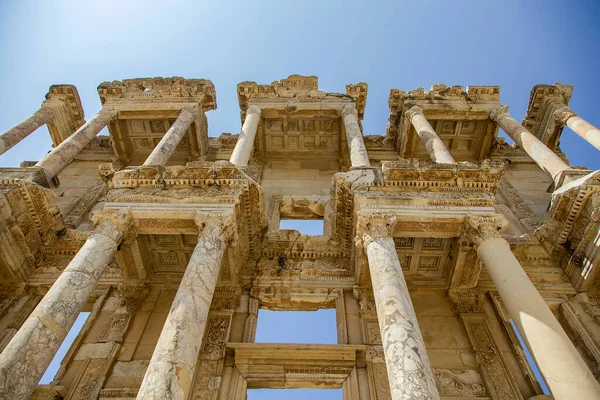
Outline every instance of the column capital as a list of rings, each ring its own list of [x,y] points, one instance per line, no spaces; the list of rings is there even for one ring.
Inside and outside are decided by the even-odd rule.
[[[200,231],[200,235],[208,235],[217,237],[224,242],[230,242],[234,237],[235,230],[233,224],[233,218],[227,215],[207,212],[198,212],[195,217],[195,221]]]
[[[490,119],[497,121],[505,114],[509,114],[508,113],[509,106],[501,105],[490,110]]]
[[[508,222],[505,217],[499,214],[493,215],[469,215],[465,217],[464,233],[473,243],[476,249],[487,240],[498,238],[502,238],[501,233],[508,225]]]
[[[181,112],[185,111],[189,112],[193,114],[195,119],[198,116],[201,111],[201,109],[199,105],[198,104],[195,104],[191,105],[184,105],[186,106],[182,107]]]
[[[565,125],[567,124],[567,120],[573,117],[579,116],[578,115],[578,114],[574,112],[571,108],[567,106],[563,106],[554,111],[553,116],[556,122],[564,126]]]
[[[423,110],[421,107],[417,106],[414,106],[405,112],[407,113],[405,113],[408,118],[411,119],[417,114],[424,115]]]
[[[256,114],[259,116],[261,115],[262,111],[260,107],[256,105],[250,105],[246,111],[246,115],[252,114]]]
[[[342,118],[350,114],[352,114],[356,117],[358,117],[358,113],[356,107],[352,104],[344,104],[346,105],[342,106],[340,113]]]
[[[95,234],[99,234],[107,237],[118,243],[126,242],[130,242],[137,237],[137,230],[135,226],[132,214],[131,209],[127,209],[127,211],[107,210],[99,210],[94,212],[91,217],[92,222],[96,225]]]
[[[357,245],[361,244],[365,246],[376,238],[392,238],[393,233],[396,222],[396,218],[395,214],[378,212],[372,213],[367,213],[359,212],[357,219],[357,230],[356,239]]]

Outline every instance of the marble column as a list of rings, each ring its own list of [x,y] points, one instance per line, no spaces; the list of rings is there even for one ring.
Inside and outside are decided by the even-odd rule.
[[[516,144],[523,148],[538,166],[550,174],[557,184],[562,172],[569,169],[569,165],[565,162],[534,135],[516,121],[507,111],[507,107],[497,107],[492,110],[489,117],[498,124]]]
[[[450,164],[454,164],[455,161],[450,153],[424,115],[422,110],[419,106],[414,106],[406,112],[406,116],[410,119],[421,141],[425,147],[432,160],[436,163]]]
[[[44,101],[39,109],[30,117],[0,135],[0,155],[4,153],[13,147],[43,125],[53,121],[57,115],[53,107],[65,105],[58,99],[50,99]]]
[[[375,213],[371,214],[360,214],[358,224],[358,238],[362,240],[368,261],[372,284],[391,392],[392,400],[419,399],[440,399],[434,377],[414,310],[392,237],[395,216],[391,214]]]
[[[117,115],[117,111],[114,107],[108,106],[104,106],[98,113],[83,125],[75,132],[38,162],[36,166],[42,168],[46,173],[49,180],[57,175],[60,171],[72,161],[74,157],[94,139],[98,133],[112,121]]]
[[[465,228],[477,248],[477,252],[495,285],[510,316],[518,328],[552,393],[555,399],[600,399],[600,386],[575,347],[518,261],[511,251],[509,243],[501,237],[500,232],[508,224],[501,215],[494,216],[467,216]]]
[[[246,117],[244,121],[243,126],[231,156],[230,161],[231,163],[242,167],[247,165],[252,151],[255,138],[261,114],[261,109],[255,105],[251,105],[246,112]]]
[[[364,140],[358,120],[358,113],[354,105],[348,104],[341,109],[341,115],[344,123],[350,156],[351,167],[356,169],[365,168],[370,168],[370,164],[367,151],[364,142]]]
[[[192,107],[186,107],[182,109],[177,119],[166,133],[158,144],[151,153],[144,163],[143,166],[165,166],[168,160],[174,152],[191,125],[199,115],[201,111],[197,105]]]
[[[115,254],[123,236],[132,226],[131,214],[109,213],[102,211],[96,213],[94,217],[98,226],[52,286],[0,355],[0,398],[19,400],[29,398],[88,299],[93,292],[96,285]]]
[[[232,223],[223,216],[199,214],[195,219],[202,230],[179,287],[146,372],[136,399],[153,400],[165,399],[184,400],[188,398],[212,300]]]
[[[596,149],[600,150],[600,130],[589,123],[580,117],[567,105],[556,110],[554,113],[555,120],[562,125],[566,125],[585,140],[589,143],[593,145]]]

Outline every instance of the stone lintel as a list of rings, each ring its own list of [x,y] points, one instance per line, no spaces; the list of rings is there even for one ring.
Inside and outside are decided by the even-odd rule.
[[[355,367],[364,367],[367,345],[354,345],[294,344],[227,343],[227,349],[233,352],[235,367],[247,382],[249,388],[332,388],[339,388]]]
[[[119,103],[123,104],[150,103],[160,104],[167,103],[193,103],[198,104],[202,107],[203,111],[213,110],[217,108],[215,88],[213,84],[210,80],[202,79],[185,79],[181,77],[172,77],[166,78],[159,77],[155,78],[144,78],[128,79],[121,81],[103,82],[98,87],[98,91],[102,104],[107,103]]]

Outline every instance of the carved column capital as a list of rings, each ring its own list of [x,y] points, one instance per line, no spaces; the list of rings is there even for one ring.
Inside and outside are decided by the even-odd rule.
[[[392,238],[393,233],[396,221],[396,217],[394,214],[377,212],[373,213],[367,213],[359,212],[357,219],[357,233],[356,235],[357,245],[361,244],[366,245],[376,238]]]
[[[261,115],[262,111],[260,107],[256,105],[250,105],[247,110],[246,113],[246,115],[252,114],[256,114],[259,116]]]
[[[502,105],[494,108],[490,111],[490,119],[497,121],[505,114],[508,114],[508,110],[509,106]]]
[[[423,110],[421,107],[417,106],[413,106],[408,110],[406,112],[406,116],[410,119],[412,120],[413,117],[418,114],[423,115]]]
[[[567,106],[563,106],[554,111],[553,115],[556,122],[564,126],[565,125],[567,124],[568,119],[578,116],[578,114],[574,112],[571,108]]]
[[[504,216],[497,214],[493,215],[470,215],[465,218],[464,235],[473,242],[475,248],[478,248],[481,244],[487,240],[495,238],[501,238],[501,233],[508,225],[508,223]]]
[[[346,116],[351,114],[355,116],[356,117],[358,117],[358,113],[356,107],[352,104],[347,104],[343,106],[340,113],[341,113],[341,117],[343,118]]]
[[[137,230],[135,226],[132,214],[131,209],[127,209],[127,211],[107,210],[99,210],[94,212],[91,217],[92,222],[96,225],[95,233],[111,238],[117,243],[130,242],[137,237]]]
[[[233,240],[235,231],[233,224],[233,218],[227,215],[207,212],[198,212],[195,217],[195,221],[200,231],[200,235],[208,235],[220,238],[224,243]]]

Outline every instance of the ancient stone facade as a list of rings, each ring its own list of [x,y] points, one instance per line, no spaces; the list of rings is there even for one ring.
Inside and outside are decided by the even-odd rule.
[[[342,388],[344,400],[455,399],[528,399],[544,397],[512,324],[519,330],[555,399],[599,399],[600,391],[600,172],[571,167],[557,145],[565,124],[598,148],[600,132],[567,107],[573,88],[562,84],[534,86],[524,123],[516,122],[501,103],[499,87],[434,85],[430,90],[391,90],[389,123],[385,135],[363,135],[362,124],[367,96],[367,83],[348,84],[344,94],[320,92],[317,78],[294,75],[266,86],[248,81],[237,85],[242,125],[239,135],[208,136],[206,112],[216,109],[215,86],[207,79],[159,78],[103,82],[98,88],[103,110],[85,122],[76,88],[66,85],[52,86],[39,111],[0,136],[0,155],[43,124],[47,124],[55,147],[43,159],[0,171],[0,399],[118,399],[245,400],[248,388]],[[254,343],[260,308],[275,310],[335,309],[339,344],[284,344]],[[81,311],[91,312],[50,385],[37,384]],[[282,219],[323,219],[324,235],[313,236],[278,228]],[[497,136],[500,127],[516,142],[511,146]],[[106,125],[111,136],[97,136]]]

